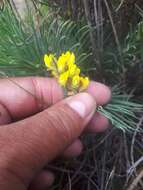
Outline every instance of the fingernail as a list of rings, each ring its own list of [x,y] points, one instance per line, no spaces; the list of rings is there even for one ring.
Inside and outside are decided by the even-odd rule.
[[[93,112],[94,113],[96,109],[96,103],[93,97],[87,93],[81,93],[76,95],[72,97],[71,96],[68,100],[67,98],[67,104],[82,117],[83,117],[83,118],[88,116],[89,115]]]

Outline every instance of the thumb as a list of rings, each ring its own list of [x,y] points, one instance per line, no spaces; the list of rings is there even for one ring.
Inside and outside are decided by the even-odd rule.
[[[79,136],[80,136],[86,125],[89,121],[94,113],[96,108],[96,104],[93,98],[89,94],[85,93],[82,93],[66,99],[48,109],[41,112],[31,117],[24,120],[1,128],[1,138],[2,144],[0,148],[4,150],[3,152],[5,159],[0,163],[14,173],[18,176],[26,183],[30,181],[32,177],[50,161],[54,159],[57,156]]]

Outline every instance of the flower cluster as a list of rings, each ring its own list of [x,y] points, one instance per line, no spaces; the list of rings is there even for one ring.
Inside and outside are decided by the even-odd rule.
[[[47,70],[50,70],[52,75],[53,76],[58,80],[59,84],[67,89],[67,90],[72,91],[80,92],[85,90],[88,86],[89,85],[89,81],[88,77],[86,77],[80,76],[80,70],[75,63],[75,54],[68,51],[67,52],[60,55],[58,59],[53,54],[47,55],[47,53],[44,57],[45,67],[46,65]]]

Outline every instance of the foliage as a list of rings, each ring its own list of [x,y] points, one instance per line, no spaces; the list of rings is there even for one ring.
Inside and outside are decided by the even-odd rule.
[[[0,29],[0,63],[1,61],[0,69],[9,75],[15,75],[13,76],[22,75],[41,75],[45,74],[45,70],[43,67],[43,59],[44,55],[48,52],[54,52],[58,55],[65,50],[69,49],[77,54],[79,59],[77,61],[78,64],[84,64],[87,59],[91,55],[83,51],[83,46],[85,45],[86,41],[85,41],[88,35],[88,27],[84,26],[79,29],[75,23],[68,21],[64,22],[61,20],[53,19],[53,16],[47,15],[42,22],[36,24],[35,26],[35,21],[31,15],[29,15],[29,19],[30,25],[22,21],[17,19],[10,8],[4,7],[4,9],[0,11],[0,24],[1,28]]]
[[[60,1],[56,0],[52,1],[48,0],[39,1],[41,2],[48,3],[49,6],[54,8],[54,11],[58,9],[58,13],[63,17],[61,18],[65,19],[69,18],[77,21],[82,18],[82,20],[87,20],[90,32],[90,45],[92,52],[93,56],[92,60],[93,68],[94,68],[96,64],[96,80],[105,80],[110,77],[110,84],[113,85],[115,80],[119,82],[127,80],[126,79],[127,70],[129,70],[130,65],[135,61],[130,59],[133,53],[133,49],[127,52],[126,50],[131,44],[127,40],[124,44],[124,39],[129,32],[130,29],[132,29],[131,33],[135,30],[136,26],[141,20],[141,8],[143,8],[142,0],[124,0],[120,1],[112,0],[96,0],[94,1],[90,0],[86,1],[82,0],[77,1],[73,0],[66,0]],[[138,10],[138,9],[140,9],[140,15]],[[135,45],[134,41],[132,45]],[[94,27],[96,28],[91,28],[91,26]]]

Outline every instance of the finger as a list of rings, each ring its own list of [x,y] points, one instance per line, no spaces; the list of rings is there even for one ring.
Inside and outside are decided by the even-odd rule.
[[[79,137],[83,131],[85,127],[92,117],[94,113],[96,108],[96,104],[92,96],[86,93],[82,93],[75,96],[68,98],[64,100],[59,104],[55,105],[48,109],[24,120],[0,128],[1,140],[1,153],[5,155],[0,157],[7,158],[0,162],[7,168],[27,184],[31,179],[30,177],[33,176],[49,162],[54,159],[57,155],[61,155],[61,153]]]
[[[0,92],[0,103],[8,110],[9,114],[14,120],[24,118],[31,115],[36,113],[50,106],[63,98],[63,94],[62,90],[55,80],[53,79],[48,78],[32,77],[27,77],[25,78],[13,78],[9,80],[4,79],[0,81],[0,89],[4,89]]]
[[[4,89],[0,92],[0,101],[4,108],[6,108],[8,117],[12,116],[12,119],[22,119],[28,116],[32,115],[57,102],[63,98],[63,93],[61,88],[54,79],[35,77],[27,77],[25,78],[15,78],[9,79],[13,81],[13,82],[5,79],[1,80],[0,81],[0,89]],[[111,93],[108,87],[100,83],[95,82],[91,82],[88,88],[87,92],[91,94],[95,99],[98,105],[101,104],[107,103],[111,96]]]
[[[96,133],[97,132],[102,132],[106,130],[110,125],[109,126],[109,121],[106,117],[101,114],[97,112],[96,112],[89,123],[87,129],[86,127],[86,132]]]
[[[0,104],[0,125],[2,125],[7,124],[11,122],[11,118],[7,110],[4,106]]]
[[[49,188],[54,182],[55,178],[53,173],[47,170],[42,170],[44,171],[40,172],[41,173],[37,175],[32,182],[29,188],[29,190],[42,190],[46,189],[45,190]]]
[[[81,141],[78,139],[76,140],[66,149],[62,155],[63,157],[68,158],[75,157],[80,155],[83,149],[83,145]]]
[[[95,98],[97,105],[102,105],[106,104],[110,101],[111,97],[111,90],[105,85],[101,83],[91,81],[88,87],[87,92],[93,96]]]

